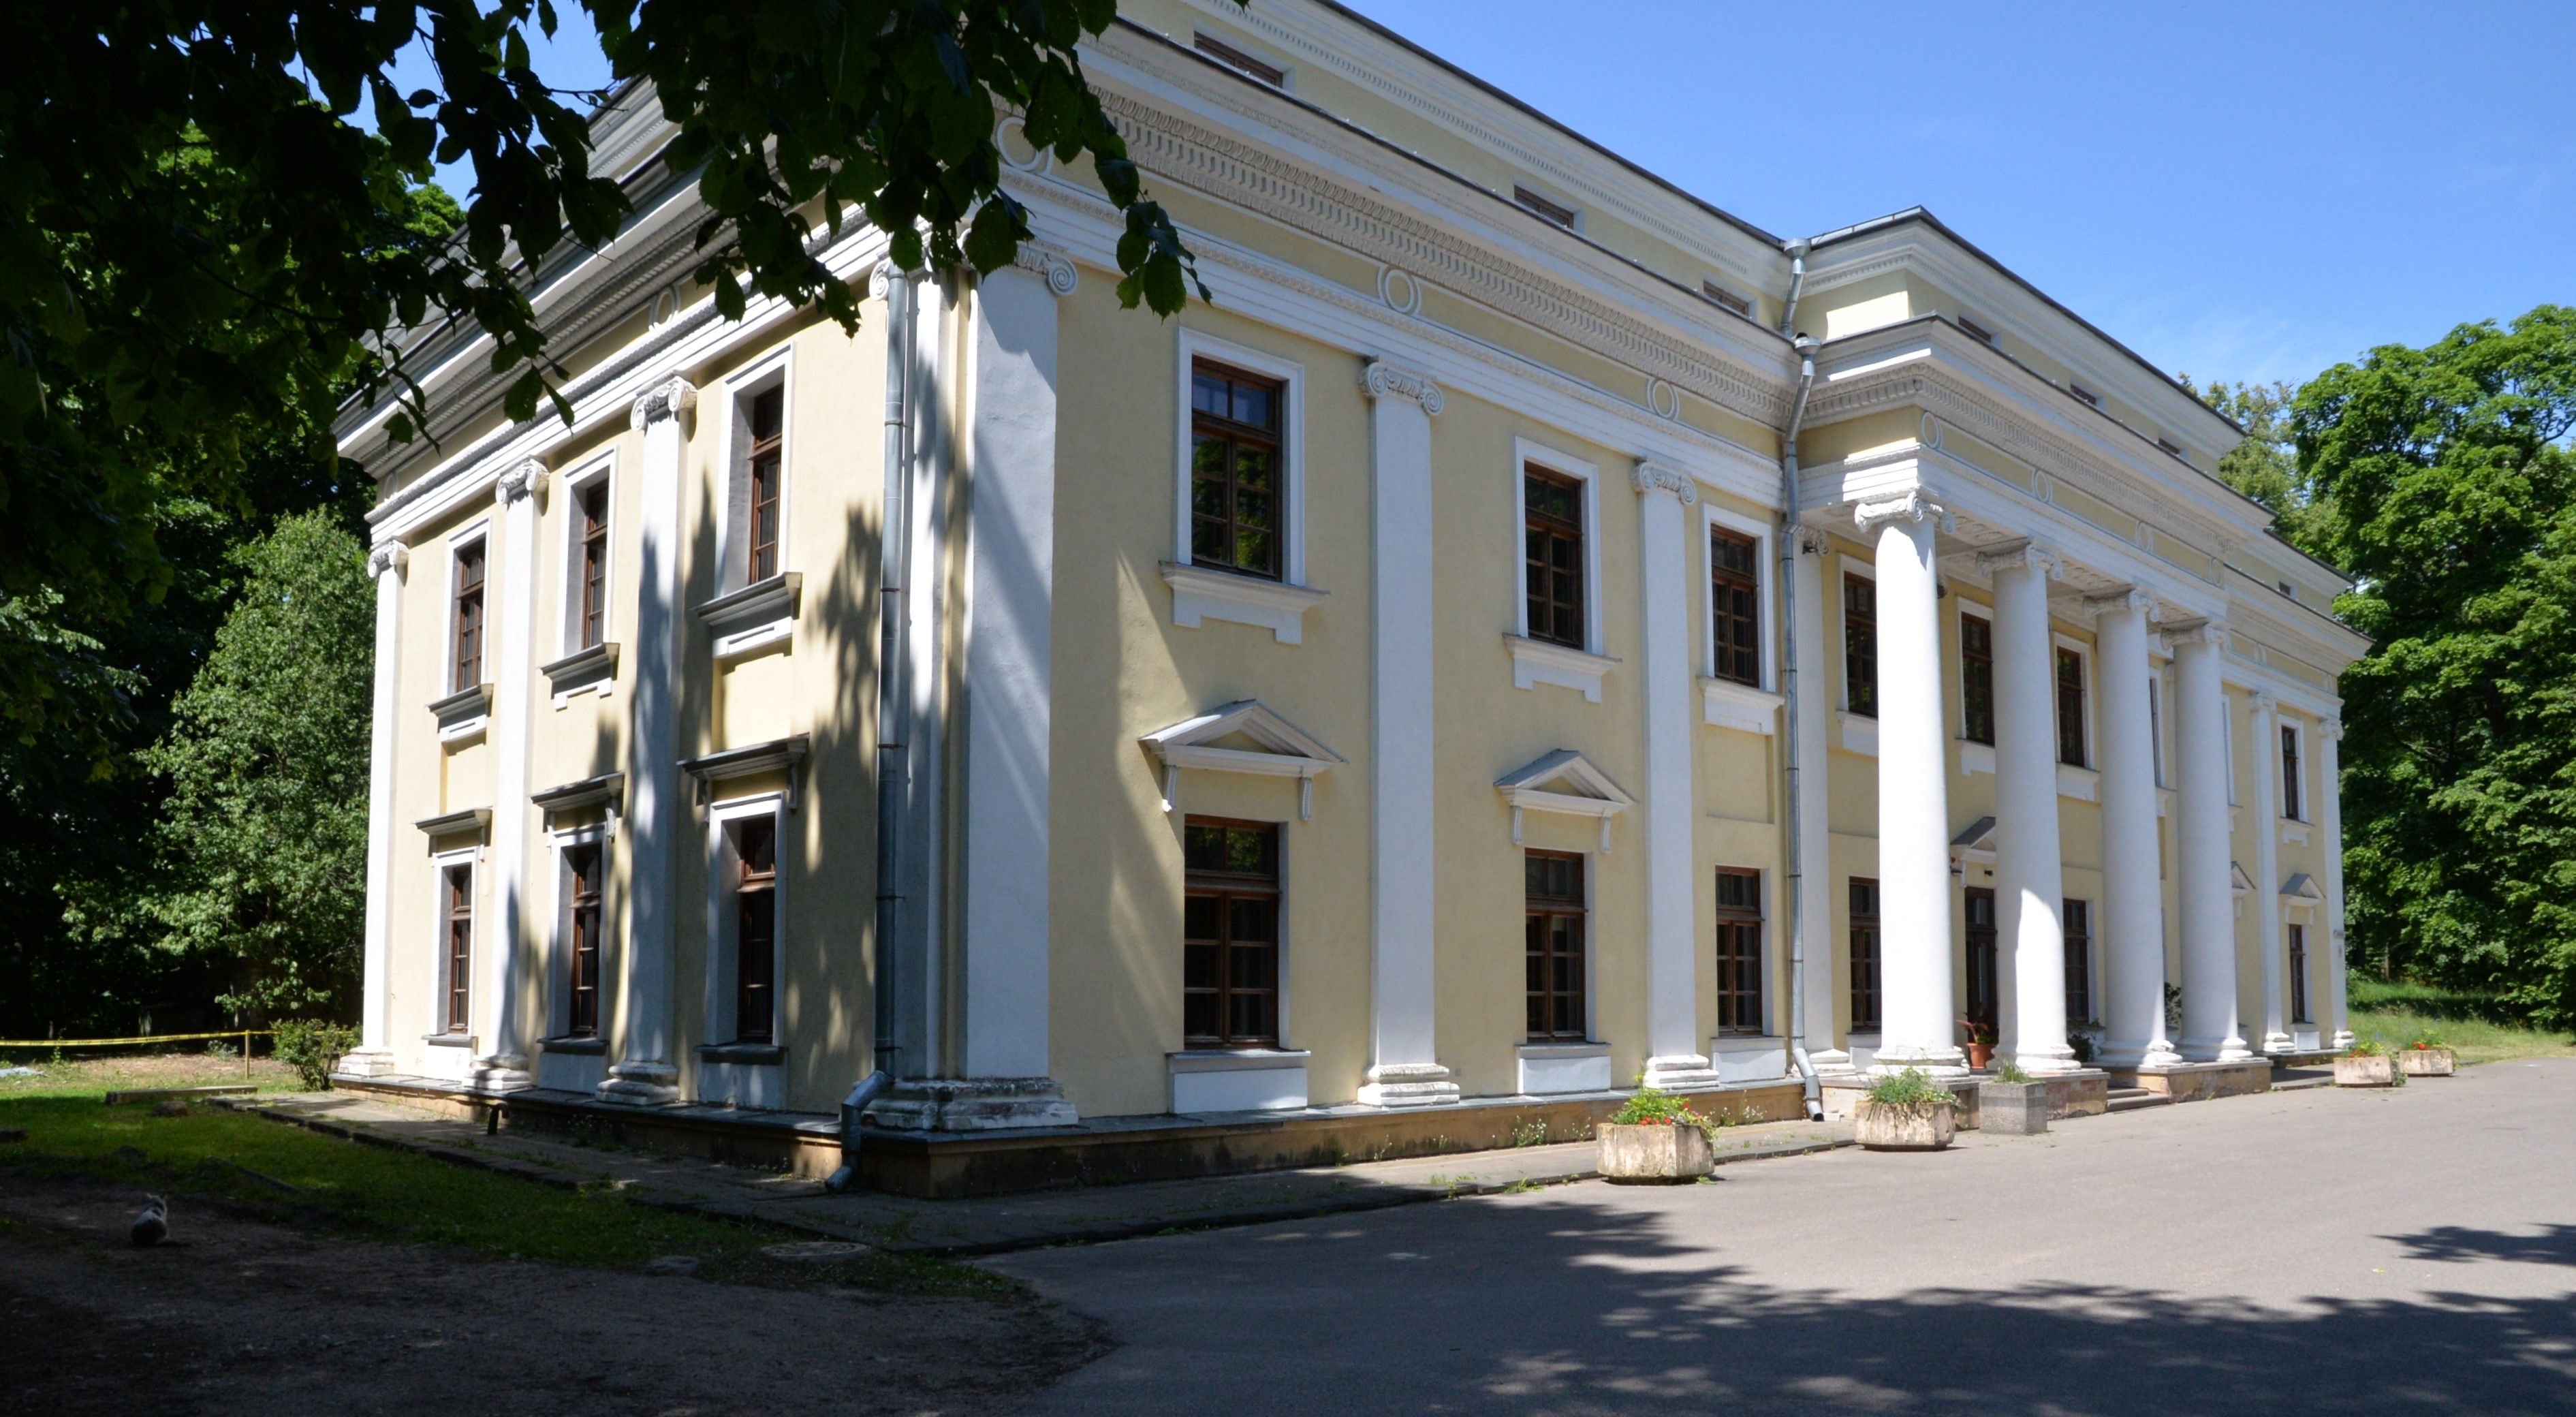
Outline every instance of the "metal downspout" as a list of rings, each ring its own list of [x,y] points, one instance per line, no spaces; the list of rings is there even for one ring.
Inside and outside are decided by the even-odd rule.
[[[1821,1086],[1806,1048],[1802,814],[1800,808],[1800,755],[1796,564],[1800,500],[1800,479],[1797,447],[1813,383],[1818,340],[1793,332],[1796,307],[1803,286],[1808,242],[1801,238],[1785,247],[1792,260],[1792,279],[1782,318],[1781,332],[1791,334],[1801,364],[1793,408],[1783,436],[1781,458],[1781,529],[1778,541],[1778,572],[1784,623],[1782,669],[1786,904],[1787,926],[1791,943],[1790,980],[1791,1003],[1790,1054],[1800,1075],[1809,1120],[1822,1119]]]

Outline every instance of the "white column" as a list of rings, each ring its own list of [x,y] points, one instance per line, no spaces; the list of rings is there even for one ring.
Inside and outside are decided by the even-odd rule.
[[[681,505],[685,444],[683,422],[696,404],[695,387],[677,376],[637,398],[629,423],[645,437],[639,473],[639,598],[635,630],[636,680],[631,704],[629,854],[630,932],[624,957],[621,1055],[597,1090],[601,1100],[641,1105],[675,1100],[678,1094],[672,1016],[672,991],[679,904],[674,895],[679,839],[691,809],[680,785]]]
[[[397,713],[400,605],[409,552],[402,542],[389,540],[372,549],[367,566],[377,588],[370,763],[370,782],[362,977],[361,1046],[341,1058],[337,1072],[357,1079],[387,1075],[395,1069],[389,1045],[389,964],[392,858],[396,822],[393,773]]]
[[[1432,547],[1436,513],[1431,481],[1431,418],[1443,408],[1444,394],[1426,374],[1372,361],[1361,378],[1371,409],[1373,591],[1372,595],[1371,886],[1372,973],[1370,1063],[1358,1099],[1387,1107],[1455,1102],[1460,1091],[1436,1053],[1435,915],[1436,885],[1434,743],[1435,586]]]
[[[960,1063],[966,1078],[1020,1080],[1015,1091],[1051,1124],[1075,1121],[1072,1108],[1041,1083],[1050,1073],[1051,655],[1057,438],[1057,295],[1041,274],[1006,267],[982,278],[973,294],[967,429],[970,477],[965,664],[964,896]]]
[[[532,1085],[520,1034],[522,997],[518,985],[527,926],[527,869],[530,708],[537,550],[536,511],[544,496],[548,468],[533,458],[506,470],[497,480],[496,497],[502,509],[501,603],[494,649],[494,698],[490,730],[496,775],[491,836],[495,910],[482,994],[490,1046],[473,1063],[473,1081],[486,1090],[504,1090]]]
[[[2163,1016],[2164,957],[2156,791],[2149,684],[2154,671],[2148,650],[2148,596],[2133,590],[2087,599],[2097,626],[2101,818],[2104,891],[2099,928],[2106,968],[2103,1066],[2126,1069],[2169,1065],[2181,1061],[2166,1039]]]
[[[1820,531],[1798,526],[1794,567],[1796,616],[1795,665],[1800,688],[1796,704],[1800,876],[1799,914],[1805,964],[1805,1041],[1811,1065],[1821,1074],[1851,1073],[1851,1053],[1836,1044],[1837,984],[1846,977],[1836,968],[1847,952],[1832,934],[1832,910],[1836,885],[1831,856],[1826,675],[1827,652],[1823,608],[1824,569],[1831,545]]]
[[[1935,1075],[1964,1075],[1964,1056],[1954,1041],[1954,1000],[1945,741],[1935,550],[1936,529],[1947,513],[1918,489],[1894,498],[1860,504],[1854,515],[1862,535],[1874,538],[1878,621],[1878,776],[1883,1031],[1873,1071],[1884,1073],[1915,1066]]]
[[[2259,958],[2262,965],[2263,1013],[2260,1051],[2265,1054],[2292,1052],[2296,1044],[2287,1031],[2284,980],[2286,971],[2278,872],[2279,762],[2277,704],[2269,692],[2255,692],[2250,700],[2252,791],[2254,900]]]
[[[2226,735],[2230,729],[2219,665],[2226,634],[2223,624],[2206,620],[2175,631],[2177,756],[2179,772],[2177,830],[2181,936],[2183,1028],[2180,1051],[2193,1061],[2241,1061],[2252,1056],[2238,1030],[2235,926],[2232,893]]]
[[[1993,655],[1997,821],[1996,835],[1999,948],[2010,950],[2000,965],[2012,972],[2014,986],[2008,1050],[2019,1065],[2032,1073],[2064,1072],[2076,1067],[2065,1033],[2062,845],[2058,807],[2053,654],[2047,582],[2063,569],[2055,555],[2026,543],[1979,554],[1978,562],[1992,577],[1994,598]]]
[[[1719,1080],[1701,1046],[1696,937],[1695,820],[1693,667],[1689,627],[1690,590],[1688,509],[1698,501],[1694,478],[1676,469],[1642,460],[1631,475],[1640,497],[1643,644],[1641,677],[1646,779],[1643,787],[1647,866],[1648,1037],[1644,1084],[1669,1090],[1716,1086]]]
[[[2326,719],[2317,726],[2317,786],[2324,859],[2328,958],[2327,977],[2329,1047],[2347,1049],[2354,1041],[2347,1019],[2347,964],[2340,800],[2339,745],[2344,730],[2340,719]]]

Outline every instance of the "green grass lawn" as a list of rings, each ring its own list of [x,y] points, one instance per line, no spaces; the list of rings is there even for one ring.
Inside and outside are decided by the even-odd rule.
[[[2454,1048],[2463,1065],[2518,1058],[2576,1056],[2576,1036],[2565,1030],[2539,1029],[2518,1018],[2486,996],[2408,982],[2386,982],[2355,973],[2348,977],[2349,1022],[2357,1039],[2374,1039],[2393,1050],[2425,1037]]]
[[[106,1106],[94,1090],[86,1095],[0,1095],[0,1127],[25,1128],[27,1140],[0,1146],[0,1171],[100,1183],[116,1188],[169,1195],[180,1229],[192,1204],[211,1204],[290,1226],[390,1242],[447,1246],[485,1256],[627,1269],[659,1256],[686,1255],[699,1259],[706,1279],[800,1287],[826,1282],[884,1291],[1009,1297],[1019,1286],[981,1269],[927,1260],[868,1254],[827,1264],[771,1259],[761,1247],[810,1237],[767,1226],[647,1205],[604,1191],[579,1192],[342,1139],[201,1104],[188,1116],[159,1117],[144,1105]]]
[[[0,1077],[0,1102],[22,1097],[87,1095],[95,1099],[108,1090],[250,1084],[263,1092],[299,1090],[302,1085],[293,1070],[262,1054],[246,1062],[241,1057],[210,1054],[195,1046],[184,1052],[126,1054],[79,1049],[53,1053],[42,1050],[17,1049],[0,1056],[0,1068],[31,1067],[37,1076]]]

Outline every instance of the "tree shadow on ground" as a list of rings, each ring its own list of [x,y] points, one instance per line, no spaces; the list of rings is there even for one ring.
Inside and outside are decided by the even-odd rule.
[[[2576,1225],[2558,1224],[2542,1227],[2538,1235],[2523,1235],[2453,1226],[2438,1227],[2415,1235],[2382,1237],[2408,1247],[2404,1259],[2449,1262],[2504,1261],[2576,1267]]]

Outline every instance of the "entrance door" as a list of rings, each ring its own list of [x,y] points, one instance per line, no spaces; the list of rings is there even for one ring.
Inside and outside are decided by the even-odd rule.
[[[1968,887],[1965,892],[1967,987],[1966,1016],[1988,1028],[1998,1028],[2000,1013],[1998,979],[1996,892],[1989,888]]]

